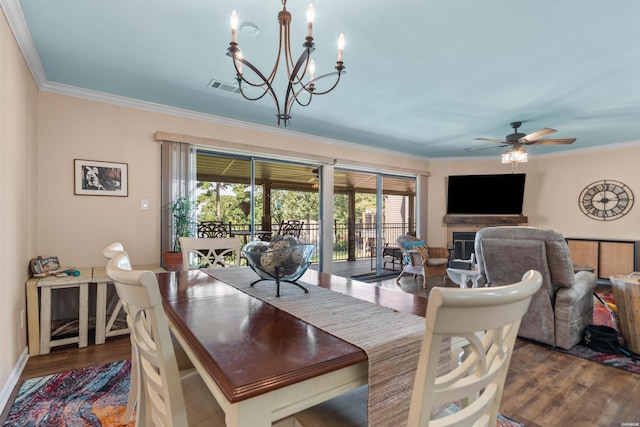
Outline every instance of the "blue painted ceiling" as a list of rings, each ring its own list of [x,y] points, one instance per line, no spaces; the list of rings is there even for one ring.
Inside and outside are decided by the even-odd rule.
[[[472,140],[476,137],[501,139],[511,132],[510,121],[524,121],[520,131],[526,134],[548,126],[559,131],[548,138],[578,138],[574,145],[526,147],[531,155],[640,141],[640,0],[407,0],[403,2],[375,1],[314,0],[316,16],[314,27],[316,75],[334,70],[338,35],[343,32],[346,39],[344,58],[347,73],[333,93],[315,98],[309,107],[293,106],[290,131],[434,158],[500,155],[499,144]],[[268,96],[258,102],[245,101],[238,95],[207,87],[213,79],[233,84],[235,75],[230,59],[225,55],[230,39],[229,15],[236,9],[242,23],[251,22],[259,26],[259,34],[253,37],[240,32],[238,40],[246,59],[268,73],[276,57],[278,36],[277,15],[282,6],[279,0],[110,0],[0,0],[3,7],[22,11],[25,18],[7,13],[13,28],[29,29],[16,34],[31,67],[40,63],[44,74],[39,84],[53,90],[72,87],[75,92],[102,93],[277,128],[273,102]],[[292,14],[292,52],[297,58],[306,34],[306,9],[309,1],[289,0],[287,7]],[[495,147],[469,153],[466,148]],[[277,96],[284,96],[284,86],[280,83]]]

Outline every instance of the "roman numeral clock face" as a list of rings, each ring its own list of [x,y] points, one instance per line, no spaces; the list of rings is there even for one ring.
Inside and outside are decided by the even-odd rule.
[[[588,185],[581,193],[579,197],[579,205],[582,212],[589,217],[593,219],[606,221],[618,219],[630,211],[634,201],[633,194],[630,188],[624,184],[620,182],[612,180],[601,180]]]

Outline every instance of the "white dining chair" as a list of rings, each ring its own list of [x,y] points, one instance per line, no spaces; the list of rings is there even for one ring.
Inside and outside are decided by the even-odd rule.
[[[139,362],[137,352],[137,348],[135,345],[133,335],[130,334],[132,353],[132,357],[129,392],[127,402],[126,409],[121,421],[124,426],[132,422],[139,397],[141,394],[139,372],[138,368]],[[192,363],[184,351],[172,334],[171,338],[179,371],[185,374],[195,369]],[[103,249],[103,254],[107,259],[111,259],[117,254],[121,252],[126,254],[122,243],[118,242],[114,242]],[[128,309],[126,302],[119,300],[127,317],[127,323],[130,331],[132,327]]]
[[[513,349],[521,319],[528,309],[532,295],[541,287],[542,277],[538,271],[529,270],[519,283],[496,287],[467,289],[435,287],[430,292],[426,315],[426,328],[416,373],[408,420],[408,427],[427,426],[495,426],[504,385]],[[367,426],[367,387],[362,387],[294,415],[301,427],[344,427]],[[449,372],[438,376],[437,371],[442,341],[448,338],[463,338],[468,342],[463,360]],[[459,409],[451,410],[451,405],[457,402],[465,402]]]
[[[240,237],[218,238],[201,238],[179,237],[183,259],[183,270],[186,271],[191,269],[212,268],[220,267],[239,266],[240,260],[240,251],[242,244]]]
[[[107,274],[113,280],[119,296],[127,308],[131,331],[133,346],[137,355],[141,395],[138,404],[136,425],[147,426],[225,426],[224,413],[197,372],[192,371],[185,375],[180,376],[167,321],[162,305],[162,301],[155,274],[150,271],[132,270],[128,255],[123,251],[116,253],[107,265]]]

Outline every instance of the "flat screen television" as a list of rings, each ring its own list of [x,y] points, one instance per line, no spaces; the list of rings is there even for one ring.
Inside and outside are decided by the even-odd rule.
[[[490,175],[453,175],[448,177],[447,206],[447,214],[504,215],[521,215],[522,211],[525,183],[525,174],[494,174]]]

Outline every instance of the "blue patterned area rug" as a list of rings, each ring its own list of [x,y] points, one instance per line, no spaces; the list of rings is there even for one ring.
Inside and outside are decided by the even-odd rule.
[[[14,427],[36,426],[40,427],[49,426],[120,426],[122,417],[125,412],[129,386],[131,364],[129,359],[117,362],[25,380],[22,384],[12,405],[4,425]]]
[[[525,427],[524,425],[501,414],[498,414],[497,422],[496,423],[496,427]]]
[[[121,420],[126,408],[129,386],[131,362],[126,360],[47,376],[25,380],[21,386],[8,414],[4,427],[76,427],[121,426]],[[524,427],[524,425],[499,414],[496,427]],[[460,409],[455,405],[450,405],[449,412],[456,412]],[[135,427],[132,422],[128,427]]]

